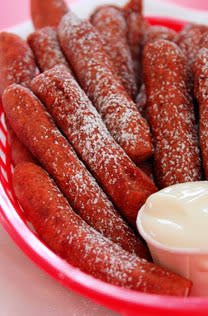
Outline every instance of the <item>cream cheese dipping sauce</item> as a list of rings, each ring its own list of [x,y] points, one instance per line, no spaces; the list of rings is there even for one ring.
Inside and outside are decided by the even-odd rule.
[[[199,182],[193,182],[174,185],[166,188],[150,196],[143,207],[137,221],[138,226],[142,226],[143,231],[152,239],[168,247],[199,249],[208,251],[208,181],[201,181]]]

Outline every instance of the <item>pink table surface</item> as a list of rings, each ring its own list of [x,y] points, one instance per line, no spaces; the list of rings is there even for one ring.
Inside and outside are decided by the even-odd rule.
[[[208,1],[206,0],[162,0],[164,1],[178,5],[193,9],[204,10],[208,10]]]

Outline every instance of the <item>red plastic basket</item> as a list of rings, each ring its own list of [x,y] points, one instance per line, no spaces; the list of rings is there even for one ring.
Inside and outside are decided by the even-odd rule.
[[[7,134],[2,106],[0,106],[0,204],[0,221],[15,242],[29,258],[50,275],[65,286],[94,301],[112,309],[125,315],[156,316],[164,316],[186,315],[208,315],[208,298],[182,298],[145,294],[111,285],[96,279],[82,272],[78,269],[69,264],[58,256],[46,246],[32,230],[26,221],[23,212],[15,199],[12,188],[11,180],[12,168],[11,164]],[[167,26],[179,31],[185,22],[159,17],[152,17],[148,20],[153,24],[157,24]]]

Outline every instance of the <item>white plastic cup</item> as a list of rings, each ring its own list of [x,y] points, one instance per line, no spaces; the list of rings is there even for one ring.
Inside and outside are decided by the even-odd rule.
[[[191,292],[191,296],[208,296],[208,251],[196,249],[184,248],[179,248],[166,246],[155,240],[143,229],[141,218],[145,207],[142,207],[139,212],[137,218],[137,227],[139,232],[146,242],[151,253],[154,262],[160,266],[178,274],[192,281],[193,285]],[[207,243],[208,246],[208,240]]]

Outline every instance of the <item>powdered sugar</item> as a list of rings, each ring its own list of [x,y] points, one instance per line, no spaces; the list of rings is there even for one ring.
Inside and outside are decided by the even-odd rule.
[[[79,156],[83,160],[115,204],[120,209],[124,216],[129,213],[129,207],[135,207],[133,212],[136,214],[139,208],[139,204],[143,203],[144,196],[148,193],[143,188],[145,182],[140,180],[141,173],[117,143],[113,139],[106,128],[100,116],[87,97],[78,85],[74,79],[63,66],[58,66],[34,79],[31,84],[33,90],[44,103],[77,152]],[[126,225],[116,213],[111,204],[109,204],[108,216],[103,209],[101,216],[106,218],[106,223],[102,220],[100,229],[100,219],[97,219],[96,228],[108,232],[109,228],[114,226],[114,232],[121,230],[118,236],[123,237],[118,241],[123,244],[123,238],[134,239]],[[134,186],[134,191],[140,193],[133,203],[131,202],[132,198],[131,191]],[[150,190],[154,187],[149,179]],[[129,236],[125,233],[123,236],[123,231],[128,232]],[[134,173],[134,178],[132,179],[131,173]],[[112,233],[110,228],[110,235]],[[91,200],[91,204],[94,204]]]
[[[58,41],[56,29],[52,27],[45,27],[31,34],[28,38],[28,42],[32,49],[36,58],[36,61],[40,70],[43,71],[47,70],[59,64],[63,64],[67,67],[69,68],[69,65],[62,51]]]
[[[206,179],[208,178],[208,144],[207,140],[208,128],[208,49],[206,48],[202,48],[199,52],[196,58],[196,61],[194,66],[195,84],[195,95],[199,104],[200,122],[199,120],[200,126],[199,124],[200,138],[200,143],[202,155],[203,165],[205,171]]]
[[[133,62],[127,40],[127,25],[124,17],[122,11],[118,9],[111,6],[106,6],[95,11],[91,19],[92,23],[96,28],[100,34],[104,42],[104,47],[107,53],[111,59],[116,73],[119,78],[129,94],[133,99],[135,98],[137,89],[136,82],[136,77],[134,71]]]
[[[138,279],[145,279],[150,274],[155,272],[152,269],[153,265],[128,253],[115,244],[111,242],[98,233],[78,216],[72,209],[54,182],[42,168],[32,163],[27,163],[16,167],[14,175],[14,189],[19,200],[24,209],[28,220],[30,220],[40,237],[58,254],[82,270],[105,281],[122,286],[126,286],[131,288],[147,290],[146,286],[138,283]]]
[[[117,141],[134,160],[141,160],[151,155],[151,143],[149,129],[145,122],[139,114],[134,103],[129,97],[119,80],[113,75],[112,70],[111,63],[104,51],[100,38],[98,34],[89,22],[78,20],[71,12],[63,18],[58,30],[59,38],[63,49],[68,59],[71,63],[81,85],[100,113],[107,127]],[[76,21],[76,27],[74,24],[74,17]],[[134,139],[132,140],[132,133]],[[125,127],[123,125],[125,121]]]
[[[148,44],[145,50],[144,56],[145,83],[147,90],[148,102],[147,100],[148,117],[152,128],[155,147],[155,153],[154,157],[155,165],[155,171],[157,178],[158,184],[162,187],[182,182],[196,181],[201,179],[200,161],[199,151],[192,100],[189,94],[188,85],[188,76],[187,67],[183,58],[182,54],[175,44],[164,40],[160,40],[152,44]]]
[[[34,77],[36,72],[36,66],[34,60],[33,54],[29,47],[21,38],[16,35],[10,33],[2,32],[0,39],[0,62],[2,76],[1,74],[0,88],[1,92],[9,85],[13,83],[22,83],[22,84],[26,83]]]
[[[201,44],[203,39],[203,35],[208,31],[208,27],[204,25],[200,25],[189,23],[191,24],[187,24],[177,36],[176,38],[176,42],[179,46],[183,53],[186,57],[187,63],[191,68],[195,60],[197,53],[201,47]]]

